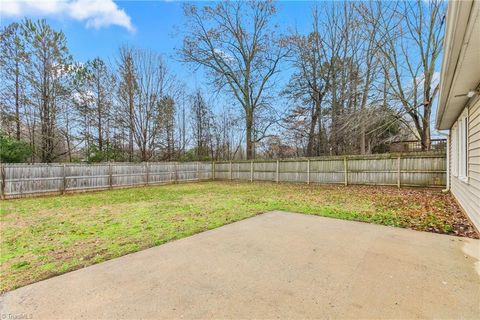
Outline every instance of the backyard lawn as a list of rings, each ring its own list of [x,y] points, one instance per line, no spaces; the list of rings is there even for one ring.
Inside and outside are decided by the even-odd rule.
[[[1,201],[0,216],[0,265],[1,293],[6,291],[59,274],[210,229],[272,210],[283,210],[408,228],[419,230],[473,237],[477,235],[450,195],[444,194],[439,189],[398,189],[393,187],[341,186],[329,186],[263,183],[204,182],[197,183],[156,186],[57,196]]]

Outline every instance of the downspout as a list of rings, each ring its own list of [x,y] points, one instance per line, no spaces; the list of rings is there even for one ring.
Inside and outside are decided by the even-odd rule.
[[[446,146],[446,188],[442,190],[442,192],[446,193],[450,191],[450,134],[446,134],[439,132],[437,133],[439,134],[446,137],[447,141]]]

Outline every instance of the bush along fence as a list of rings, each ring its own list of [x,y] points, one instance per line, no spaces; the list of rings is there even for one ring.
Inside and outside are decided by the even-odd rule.
[[[32,195],[55,194],[78,191],[109,189],[142,185],[148,185],[207,180],[225,180],[262,181],[349,185],[354,184],[431,187],[444,187],[446,180],[446,158],[444,154],[386,154],[381,155],[328,157],[304,159],[206,162],[173,162],[133,164],[129,163],[77,164],[1,164],[1,194],[3,199]]]

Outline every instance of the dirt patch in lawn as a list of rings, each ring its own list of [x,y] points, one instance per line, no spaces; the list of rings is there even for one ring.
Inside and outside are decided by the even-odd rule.
[[[291,184],[228,182],[206,182],[163,186],[156,186],[39,198],[33,198],[2,201],[0,208],[0,291],[6,291],[59,274],[197,233],[269,211],[280,210],[388,225],[426,231],[477,238],[478,234],[457,205],[452,196],[437,189],[421,189],[368,186],[328,186]]]

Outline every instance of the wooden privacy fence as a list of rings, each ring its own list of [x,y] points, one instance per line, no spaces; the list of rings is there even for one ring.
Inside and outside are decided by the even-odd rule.
[[[230,180],[265,181],[329,184],[342,184],[346,185],[353,184],[406,186],[441,187],[445,186],[446,176],[446,158],[444,154],[433,154],[397,155],[390,154],[386,155],[360,156],[329,157],[297,160],[257,161],[244,161],[218,162],[214,163],[213,174],[213,179]]]
[[[409,154],[405,155],[384,155],[332,157],[286,160],[226,161],[218,162],[171,162],[134,164],[126,163],[78,164],[1,164],[1,198],[12,198],[31,195],[54,194],[79,191],[109,189],[141,185],[149,185],[213,179],[223,180],[266,181],[329,184],[358,184],[408,186],[439,187],[445,186],[446,176],[446,159],[444,154]]]
[[[13,198],[23,196],[93,190],[109,189],[143,185],[150,185],[211,179],[212,163],[194,162],[183,163],[177,162],[166,162],[162,163],[144,163],[140,164],[124,163],[78,164],[3,164],[1,168],[1,190],[2,198]]]

